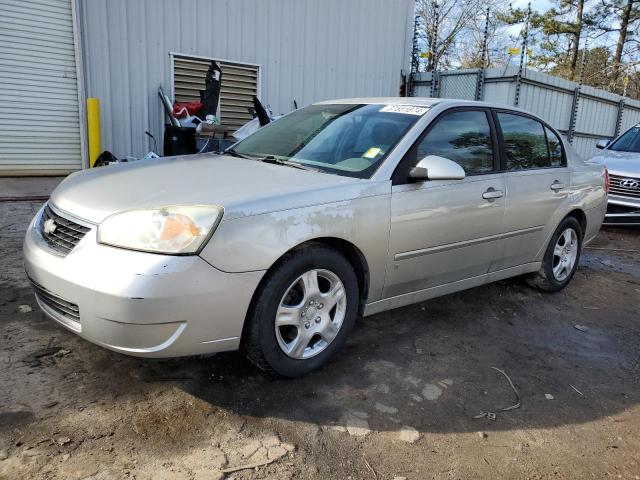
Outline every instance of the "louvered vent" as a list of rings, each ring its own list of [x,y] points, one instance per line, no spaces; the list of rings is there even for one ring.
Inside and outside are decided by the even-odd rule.
[[[220,103],[220,118],[222,125],[238,128],[253,118],[248,109],[253,107],[253,98],[258,92],[258,67],[250,65],[221,61],[217,61],[222,70],[221,96]],[[174,66],[174,82],[175,102],[188,102],[200,100],[200,90],[205,90],[205,76],[212,61],[181,56],[173,56]]]

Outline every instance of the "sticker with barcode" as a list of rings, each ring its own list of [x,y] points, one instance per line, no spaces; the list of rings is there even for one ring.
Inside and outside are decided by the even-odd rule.
[[[406,105],[385,105],[379,112],[385,112],[406,114],[420,116],[424,114],[428,111],[427,107],[416,106]]]

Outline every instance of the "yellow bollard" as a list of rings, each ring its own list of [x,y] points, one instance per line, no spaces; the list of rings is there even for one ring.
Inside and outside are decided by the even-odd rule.
[[[100,117],[99,106],[99,100],[96,98],[87,98],[87,126],[89,150],[89,166],[93,167],[98,157],[101,153]]]

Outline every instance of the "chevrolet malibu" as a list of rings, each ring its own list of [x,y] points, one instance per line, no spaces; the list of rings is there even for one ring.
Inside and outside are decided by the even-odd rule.
[[[357,318],[518,275],[526,275],[532,285],[547,293],[565,288],[576,271],[582,247],[597,235],[607,207],[605,167],[580,161],[551,125],[528,113],[508,107],[468,101],[407,98],[330,100],[297,110],[264,127],[220,155],[212,154],[164,158],[92,169],[74,174],[62,182],[30,224],[24,243],[25,268],[41,309],[51,318],[87,340],[120,353],[143,357],[178,357],[241,349],[257,367],[294,378],[322,366],[343,346]]]

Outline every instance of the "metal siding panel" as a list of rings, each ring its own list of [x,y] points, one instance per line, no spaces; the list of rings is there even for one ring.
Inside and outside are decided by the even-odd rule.
[[[71,0],[54,2],[43,0],[20,1],[12,0],[0,0],[3,22],[0,34],[0,121],[0,175],[27,173],[66,173],[81,168],[80,126]]]
[[[158,86],[162,84],[166,93],[171,94],[171,69],[169,51],[260,65],[261,99],[277,114],[288,113],[293,107],[293,99],[299,106],[334,97],[398,95],[401,69],[408,70],[410,47],[407,37],[408,23],[413,14],[413,0],[327,0],[320,2],[313,0],[164,0],[161,4],[155,0],[99,1],[82,0],[83,42],[87,82],[87,95],[101,99],[102,140],[104,148],[119,156],[129,155],[142,156],[150,147],[143,130],[149,129],[161,143],[164,119],[157,93]]]
[[[622,127],[620,133],[634,125],[640,123],[640,109],[630,107],[626,106],[623,112],[623,116]]]

